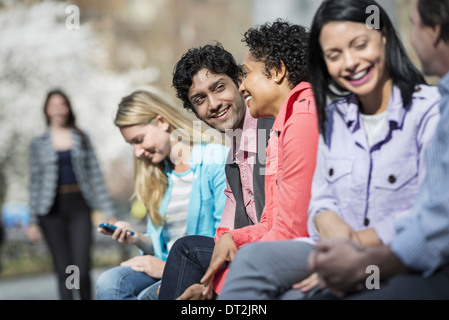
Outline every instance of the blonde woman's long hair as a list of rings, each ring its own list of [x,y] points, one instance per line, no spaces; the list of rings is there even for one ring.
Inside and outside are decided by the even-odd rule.
[[[123,98],[119,105],[114,124],[120,128],[135,126],[141,126],[149,124],[155,120],[158,115],[169,123],[168,133],[172,133],[174,130],[181,129],[176,132],[185,133],[180,143],[189,144],[190,148],[195,143],[202,142],[203,134],[195,129],[191,120],[187,118],[179,108],[177,108],[161,97],[149,91],[140,90],[134,92],[130,95]],[[143,203],[151,220],[154,225],[163,225],[164,219],[159,212],[159,208],[168,184],[164,161],[158,164],[154,164],[146,157],[135,158],[135,171],[134,175],[135,183],[135,198]]]

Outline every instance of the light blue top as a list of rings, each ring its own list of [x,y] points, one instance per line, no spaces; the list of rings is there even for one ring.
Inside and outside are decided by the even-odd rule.
[[[210,143],[208,144],[196,144],[192,149],[189,165],[193,172],[193,182],[187,216],[187,235],[199,235],[213,237],[220,222],[225,203],[226,197],[224,191],[226,187],[225,164],[229,148],[219,144]],[[154,226],[149,218],[148,220],[146,236],[150,236],[152,240],[155,256],[165,261],[168,255],[167,245],[162,232],[164,226]],[[166,161],[166,167],[165,172],[168,178],[168,186],[158,211],[163,218],[171,196],[173,168]]]
[[[439,88],[442,98],[440,105],[441,118],[431,145],[427,150],[426,157],[427,174],[419,192],[417,200],[412,210],[411,215],[397,222],[396,227],[397,236],[393,240],[391,246],[392,250],[407,267],[423,272],[423,276],[430,276],[441,266],[449,263],[449,73],[440,81]]]
[[[404,109],[400,89],[395,85],[387,109],[387,125],[370,147],[368,144],[366,135],[361,123],[358,99],[355,95],[339,100],[327,107],[326,143],[320,135],[316,169],[312,186],[312,195],[309,207],[308,231],[312,239],[318,242],[319,236],[313,222],[315,215],[322,210],[332,210],[354,230],[358,231],[372,227],[384,244],[390,243],[395,233],[395,220],[409,214],[425,176],[424,151],[432,140],[439,118],[438,106],[440,97],[437,87],[421,85],[415,91],[410,105]]]

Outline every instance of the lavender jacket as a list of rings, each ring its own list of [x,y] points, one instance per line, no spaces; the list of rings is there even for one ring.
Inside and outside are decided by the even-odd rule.
[[[395,221],[410,213],[425,175],[424,152],[431,142],[440,117],[438,108],[441,97],[436,87],[421,85],[415,90],[411,104],[404,108],[399,87],[394,87],[387,110],[388,126],[370,149],[361,122],[357,96],[353,95],[333,103],[327,107],[326,141],[320,136],[316,169],[312,186],[312,194],[309,209],[308,229],[310,237],[317,242],[320,238],[314,224],[314,217],[320,211],[327,209],[335,212],[356,231],[373,227],[384,245],[390,243],[395,233]]]

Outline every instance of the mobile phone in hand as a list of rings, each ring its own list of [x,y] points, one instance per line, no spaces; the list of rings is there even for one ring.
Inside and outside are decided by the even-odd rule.
[[[104,229],[109,232],[113,233],[116,229],[117,227],[114,225],[113,225],[106,223],[101,223],[99,226],[99,227]],[[134,235],[134,232],[129,230],[126,230],[132,235]]]

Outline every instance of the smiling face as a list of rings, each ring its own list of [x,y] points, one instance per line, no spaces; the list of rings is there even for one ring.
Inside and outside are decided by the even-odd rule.
[[[133,146],[134,152],[136,158],[145,157],[149,159],[154,164],[160,163],[167,157],[170,155],[171,148],[170,139],[170,135],[166,129],[168,124],[164,120],[160,119],[146,125],[122,127],[120,130],[126,142]]]
[[[235,129],[242,126],[244,114],[246,109],[245,102],[236,85],[229,76],[222,74],[214,74],[204,67],[193,77],[191,86],[188,94],[190,102],[194,109],[196,116],[210,126],[222,132],[229,129]]]
[[[245,56],[242,64],[242,68],[245,76],[243,81],[239,89],[242,94],[243,94],[252,115],[254,118],[271,116],[275,115],[279,105],[278,98],[278,86],[274,77],[266,74],[266,68],[264,63],[254,59],[250,51],[248,51]]]
[[[338,85],[347,90],[354,93],[361,98],[377,94],[382,91],[383,87],[389,78],[385,57],[386,39],[381,32],[374,29],[368,29],[365,24],[361,23],[336,21],[327,23],[321,30],[320,39],[320,44],[324,55],[324,59],[329,73],[332,78]]]

